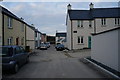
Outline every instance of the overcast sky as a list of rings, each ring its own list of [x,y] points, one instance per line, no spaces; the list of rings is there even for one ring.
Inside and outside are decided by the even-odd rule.
[[[58,32],[64,32],[66,31],[66,27],[65,23],[66,23],[67,5],[70,3],[72,5],[72,9],[80,9],[84,10],[85,9],[89,9],[89,3],[91,2],[4,2],[0,3],[3,6],[19,17],[21,17],[25,19],[23,20],[29,24],[34,24],[37,29],[39,29],[40,32],[45,33],[48,35],[55,35],[57,29]],[[92,2],[94,3],[94,7],[96,8],[105,7],[118,7],[118,2]]]

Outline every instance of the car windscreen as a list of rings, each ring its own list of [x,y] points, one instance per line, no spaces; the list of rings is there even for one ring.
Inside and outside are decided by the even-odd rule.
[[[45,44],[41,44],[41,47],[47,46]]]
[[[64,45],[59,44],[58,47],[64,47]]]
[[[13,55],[13,48],[11,47],[2,47],[2,57],[8,57]]]

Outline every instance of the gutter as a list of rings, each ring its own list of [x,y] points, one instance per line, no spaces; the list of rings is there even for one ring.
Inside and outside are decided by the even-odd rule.
[[[94,63],[86,58],[84,58],[84,59],[92,64],[96,67],[97,67],[105,72],[118,79],[120,79],[120,77],[107,70],[100,66]]]

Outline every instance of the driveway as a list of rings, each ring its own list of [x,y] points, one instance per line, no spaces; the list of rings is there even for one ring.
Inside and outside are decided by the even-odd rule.
[[[37,53],[31,54],[30,58],[30,62],[22,67],[21,68],[18,73],[14,74],[7,73],[3,75],[3,77],[8,78],[106,78],[106,76],[93,68],[89,65],[82,62],[80,59],[84,58],[82,57],[90,56],[90,50],[86,50],[73,52],[60,51],[56,51],[53,45],[51,45],[51,47],[47,50],[36,50],[36,52]]]

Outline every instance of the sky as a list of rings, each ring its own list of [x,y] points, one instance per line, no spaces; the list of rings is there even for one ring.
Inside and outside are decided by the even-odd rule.
[[[89,4],[92,2],[81,2],[83,1],[77,2],[79,1],[73,2],[68,2],[70,1],[62,2],[57,2],[55,1],[51,2],[53,1],[46,2],[42,1],[36,2],[29,1],[23,2],[16,2],[4,1],[0,3],[0,5],[1,5],[6,8],[17,16],[21,18],[22,17],[26,23],[27,22],[29,24],[34,24],[34,25],[40,32],[45,33],[48,35],[55,35],[56,31],[61,32],[66,32],[66,21],[67,9],[67,5],[70,3],[72,5],[72,9],[87,10],[89,9]],[[94,4],[94,8],[99,8],[103,7],[101,8],[110,7],[118,7],[118,1],[115,2],[111,0],[111,2],[101,2],[98,0],[96,1],[98,2],[94,2],[91,0],[93,3]]]

